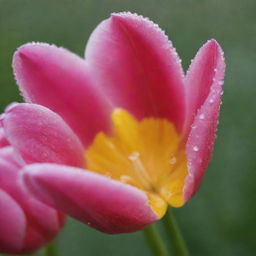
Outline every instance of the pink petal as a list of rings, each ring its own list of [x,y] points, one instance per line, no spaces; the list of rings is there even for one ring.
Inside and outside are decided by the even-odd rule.
[[[186,75],[184,83],[185,83],[186,103],[187,110],[186,112],[187,116],[186,117],[185,130],[186,134],[188,134],[192,123],[196,115],[198,110],[203,104],[210,93],[210,89],[213,83],[213,79],[219,79],[219,81],[222,81],[224,76],[224,71],[223,52],[217,41],[212,39],[205,44],[200,49],[192,62]],[[216,71],[218,74],[217,76]]]
[[[3,123],[6,135],[11,144],[18,150],[22,157],[27,163],[40,162],[50,162],[82,167],[84,165],[83,148],[78,138],[64,121],[57,114],[46,108],[39,105],[23,103],[14,105],[7,109],[3,121]]]
[[[216,56],[215,72],[208,72],[213,75],[212,82],[209,93],[205,101],[198,111],[196,116],[191,127],[192,127],[188,139],[186,147],[186,151],[188,160],[189,173],[186,178],[184,190],[184,197],[187,201],[198,189],[211,157],[211,152],[212,154],[215,139],[215,135],[218,122],[219,111],[221,102],[222,88],[223,83],[225,66],[224,59],[222,52],[218,45],[218,53]],[[193,70],[198,73],[200,70],[193,66]],[[195,63],[202,64],[202,63],[195,58]],[[210,45],[214,44],[216,46],[215,42],[211,41]],[[203,57],[199,54],[199,58]],[[201,72],[206,72],[202,67],[203,71]]]
[[[25,234],[26,223],[26,219],[22,209],[12,197],[0,188],[0,207],[1,211],[0,216],[0,252],[5,253],[14,253],[19,251],[22,247]]]
[[[95,134],[100,130],[107,131],[109,128],[109,123],[108,114],[110,110],[110,106],[103,93],[92,84],[92,80],[88,75],[86,62],[76,55],[62,48],[42,43],[31,43],[23,46],[18,49],[14,56],[13,63],[14,72],[21,91],[24,97],[27,102],[36,103],[47,107],[62,116],[64,119],[81,139],[84,144],[90,143]]]
[[[175,49],[162,30],[155,24],[147,19],[135,14],[127,13],[114,14],[108,19],[102,22],[95,30],[90,37],[86,50],[86,58],[89,70],[97,80],[97,86],[104,90],[115,106],[121,107],[126,109],[139,118],[150,116],[164,117],[169,119],[175,123],[179,129],[183,123],[184,113],[184,100],[183,75],[181,65]]]
[[[147,197],[145,193],[129,185],[118,182],[98,174],[88,171],[76,168],[51,164],[35,164],[24,167],[23,180],[30,191],[38,198],[44,202],[87,224],[103,232],[112,233],[133,232],[142,229],[147,225],[157,220],[156,216],[152,211],[149,205]]]

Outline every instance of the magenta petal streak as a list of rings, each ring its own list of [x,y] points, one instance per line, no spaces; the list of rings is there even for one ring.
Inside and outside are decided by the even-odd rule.
[[[198,189],[209,162],[213,149],[218,121],[221,99],[225,67],[224,59],[222,50],[215,40],[211,40],[202,47],[192,63],[187,76],[186,79],[187,92],[188,120],[192,119],[193,115],[196,115],[191,126],[190,127],[191,122],[187,122],[186,130],[190,131],[186,147],[188,163],[188,170],[189,172],[185,182],[184,193],[185,200],[188,200]],[[192,91],[195,86],[195,92]]]
[[[0,148],[3,147],[7,146],[8,144],[9,146],[9,143],[6,138],[4,133],[4,129],[0,126]]]

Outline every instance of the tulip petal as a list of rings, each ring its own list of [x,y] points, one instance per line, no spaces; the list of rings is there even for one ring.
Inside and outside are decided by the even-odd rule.
[[[223,52],[216,40],[212,39],[202,46],[196,55],[190,66],[188,70],[184,81],[185,85],[186,103],[187,111],[186,122],[184,126],[186,135],[188,135],[191,125],[196,115],[198,110],[203,104],[210,93],[210,89],[213,83],[213,79],[217,79],[222,82],[224,77],[224,73],[225,65],[223,59]]]
[[[16,250],[17,252],[22,248],[24,237],[25,237],[26,219],[22,209],[12,197],[4,191],[5,190],[0,189],[0,207],[1,211],[0,216],[0,252],[5,253],[14,253]]]
[[[143,228],[150,223],[157,220],[157,216],[151,209],[148,203],[148,199],[145,193],[132,186],[118,182],[106,177],[86,170],[53,164],[33,164],[25,167],[23,171],[23,180],[28,189],[38,198],[44,202],[85,223],[103,232],[110,233],[134,232]]]
[[[196,192],[199,187],[205,171],[208,165],[213,149],[218,121],[220,106],[221,102],[222,88],[223,83],[225,66],[224,59],[222,52],[218,46],[219,50],[216,58],[215,71],[209,73],[213,73],[213,78],[208,80],[213,81],[209,91],[209,93],[205,101],[201,107],[197,112],[196,116],[191,127],[186,147],[186,152],[188,160],[188,176],[186,177],[184,189],[184,197],[186,201]],[[190,71],[195,70],[195,72],[199,73],[199,70],[195,67]],[[201,65],[202,63],[195,58],[195,62]],[[198,58],[201,58],[200,53]],[[202,70],[203,73],[207,71]]]
[[[70,126],[81,139],[84,144],[89,144],[97,132],[102,131],[106,131],[109,129],[108,118],[108,114],[110,110],[110,106],[102,92],[92,85],[92,81],[87,72],[87,65],[83,59],[65,49],[43,43],[31,43],[20,47],[14,55],[13,64],[14,71],[17,82],[24,97],[27,102],[40,104],[49,108],[60,115]]]
[[[152,116],[168,118],[179,128],[183,122],[184,114],[184,99],[183,72],[175,49],[162,30],[155,24],[147,19],[135,14],[127,13],[112,14],[111,18],[104,21],[98,26],[92,34],[87,45],[85,56],[90,71],[97,80],[97,84],[109,97],[115,106],[126,109],[140,119],[146,116]]]
[[[84,164],[83,153],[84,149],[78,138],[64,121],[57,114],[42,106],[33,104],[24,103],[13,105],[7,109],[3,120],[3,124],[7,138],[10,142],[20,154],[26,163],[41,162],[50,162],[82,167]]]

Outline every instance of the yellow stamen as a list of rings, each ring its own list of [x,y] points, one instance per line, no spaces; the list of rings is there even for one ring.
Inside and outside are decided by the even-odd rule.
[[[183,192],[184,181],[187,174],[187,163],[184,150],[179,149],[180,139],[173,124],[166,119],[156,118],[145,118],[141,121],[136,120],[133,116],[123,109],[117,109],[112,113],[113,129],[113,135],[107,135],[101,132],[97,134],[92,144],[85,153],[86,163],[86,168],[90,170],[134,186],[146,192],[149,199],[149,204],[154,211],[160,218],[165,212],[168,204],[177,207],[184,205]]]

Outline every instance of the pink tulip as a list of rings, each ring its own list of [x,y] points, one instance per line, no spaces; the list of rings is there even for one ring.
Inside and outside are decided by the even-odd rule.
[[[20,182],[20,175],[22,167],[22,164],[11,146],[9,146],[1,127],[0,130],[0,142],[4,141],[5,145],[0,144],[0,211],[0,253],[10,253],[21,254],[33,252],[43,246],[56,236],[56,235],[64,223],[64,215],[38,201],[25,190]]]
[[[62,48],[42,43],[27,44],[19,48],[14,56],[13,67],[18,84],[27,104],[18,104],[7,109],[3,122],[4,129],[9,140],[28,165],[24,169],[23,180],[28,188],[40,200],[101,231],[109,233],[131,232],[139,230],[162,217],[165,213],[168,205],[179,207],[189,200],[199,187],[212,153],[220,106],[225,65],[222,51],[216,40],[210,40],[199,50],[186,75],[184,75],[179,57],[164,32],[154,23],[140,16],[129,13],[119,13],[104,21],[95,29],[88,42],[85,53],[85,60]]]

